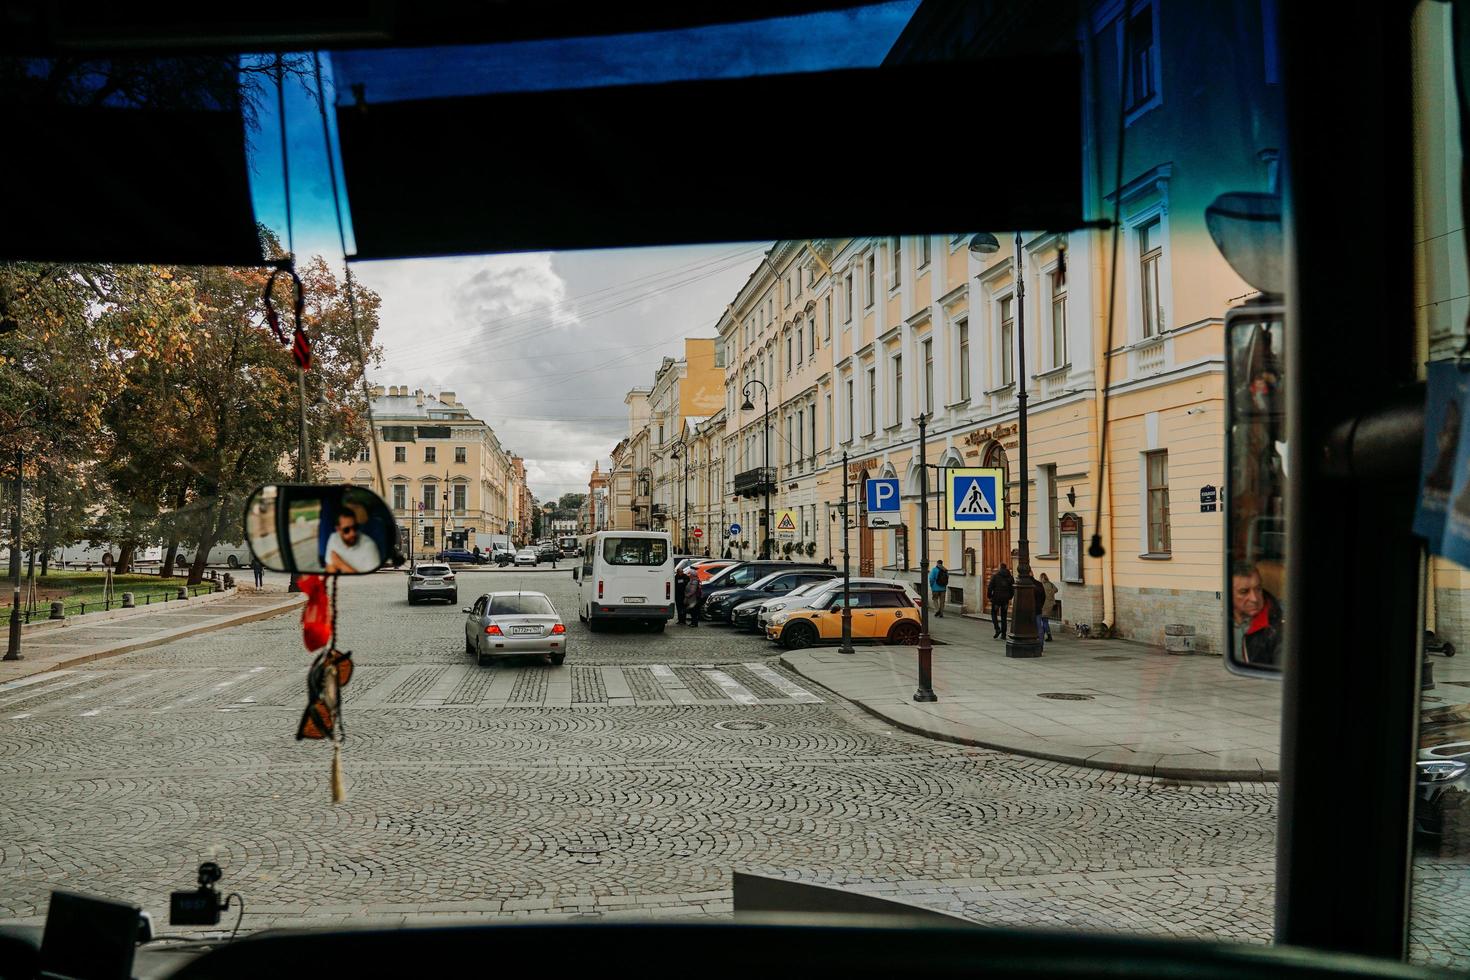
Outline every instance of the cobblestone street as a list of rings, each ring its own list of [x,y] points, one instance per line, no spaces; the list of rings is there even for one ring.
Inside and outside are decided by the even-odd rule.
[[[461,572],[460,605],[487,590],[521,587],[549,592],[567,621],[569,657],[561,669],[528,660],[478,669],[464,652],[460,606],[407,606],[402,575],[383,574],[342,582],[339,629],[358,666],[345,702],[347,801],[329,804],[329,747],[294,741],[307,663],[294,613],[36,677],[0,690],[0,804],[8,823],[0,853],[0,915],[39,922],[51,888],[69,888],[135,901],[165,923],[169,890],[193,887],[196,864],[213,859],[245,901],[244,930],[321,921],[398,922],[476,915],[729,915],[731,869],[838,885],[957,912],[977,921],[1267,941],[1271,930],[1275,789],[1271,784],[1176,782],[1094,771],[929,740],[894,730],[783,669],[765,641],[715,628],[590,633],[577,619],[569,573]]]

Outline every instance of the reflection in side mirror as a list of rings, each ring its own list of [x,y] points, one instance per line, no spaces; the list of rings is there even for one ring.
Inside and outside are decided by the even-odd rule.
[[[245,512],[245,538],[253,555],[269,570],[298,573],[368,574],[388,563],[401,566],[403,560],[393,547],[399,536],[390,508],[374,493],[361,487],[346,485],[268,485],[258,488],[247,502]]]
[[[1224,497],[1226,538],[1224,606],[1227,667],[1234,672],[1260,676],[1279,676],[1283,653],[1285,612],[1281,600],[1286,584],[1286,521],[1285,500],[1288,434],[1286,430],[1284,307],[1278,298],[1266,296],[1229,311],[1225,321],[1227,353],[1227,443],[1228,465]]]

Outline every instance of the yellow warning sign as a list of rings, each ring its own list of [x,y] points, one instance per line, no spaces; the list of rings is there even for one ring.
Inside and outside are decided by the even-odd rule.
[[[775,530],[778,537],[794,537],[797,532],[797,525],[795,511],[790,509],[780,509],[775,511]]]

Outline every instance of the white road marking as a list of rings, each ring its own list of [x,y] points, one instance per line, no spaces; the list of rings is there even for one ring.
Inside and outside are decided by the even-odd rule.
[[[823,703],[822,699],[802,688],[777,672],[766,664],[745,664],[746,668],[780,690],[790,699],[804,703]]]
[[[756,704],[761,701],[755,694],[742,685],[732,677],[722,671],[714,669],[707,669],[702,672],[717,684],[724,693],[733,700],[741,704]]]
[[[34,675],[8,682],[0,683],[0,693],[36,684],[50,681],[76,672],[62,669]]]

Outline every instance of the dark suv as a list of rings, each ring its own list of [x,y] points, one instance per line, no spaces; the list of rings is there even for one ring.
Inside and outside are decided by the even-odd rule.
[[[761,579],[775,572],[807,570],[816,571],[831,571],[831,567],[824,564],[762,559],[736,563],[721,570],[703,584],[702,595],[705,609],[702,618],[711,619],[709,602],[717,599],[721,590],[744,589]]]
[[[713,622],[734,623],[734,609],[742,603],[757,598],[773,598],[785,595],[794,589],[810,583],[840,577],[840,571],[834,568],[801,566],[797,568],[779,569],[753,582],[748,587],[724,587],[710,592],[703,605],[704,617]]]

